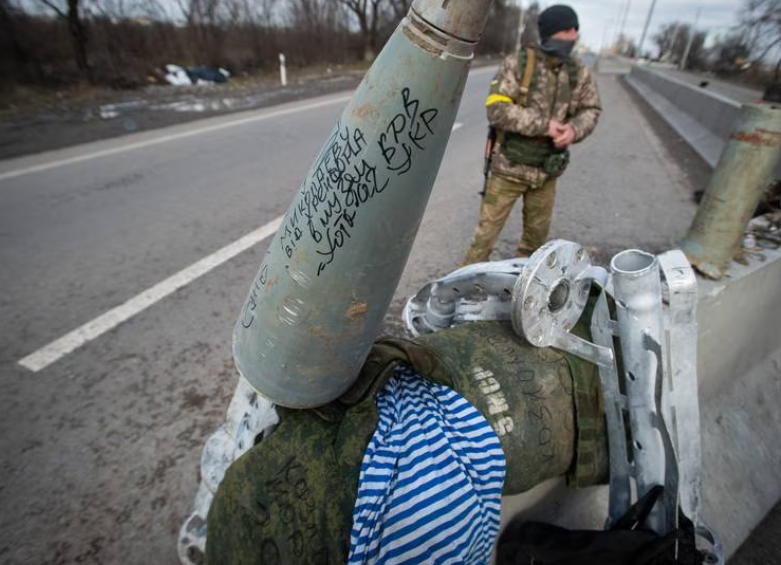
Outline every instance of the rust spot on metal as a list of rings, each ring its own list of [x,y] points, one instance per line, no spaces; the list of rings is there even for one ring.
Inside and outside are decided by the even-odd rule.
[[[279,277],[280,276],[276,275],[275,276],[267,278],[266,282],[262,286],[269,290],[276,286],[280,281]]]
[[[331,343],[331,336],[323,330],[320,326],[312,326],[310,330],[312,334],[323,342],[327,344]]]
[[[730,137],[735,140],[758,145],[763,145],[771,147],[775,147],[781,145],[781,133],[759,128],[752,132],[744,132],[740,131],[732,133]]]
[[[368,305],[364,302],[353,302],[347,309],[346,316],[349,320],[353,321],[359,318],[362,318],[368,309]]]
[[[375,106],[371,103],[367,103],[358,107],[353,111],[353,115],[359,118],[364,118],[369,117],[376,116],[378,112]]]
[[[437,58],[441,56],[445,49],[439,48],[432,44],[423,40],[420,35],[415,34],[406,25],[403,29],[404,35],[413,43],[425,51]],[[438,39],[432,31],[418,26],[416,26],[419,32],[430,37]]]

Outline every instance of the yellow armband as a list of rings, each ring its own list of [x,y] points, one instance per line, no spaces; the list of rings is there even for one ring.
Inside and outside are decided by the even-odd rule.
[[[492,94],[487,97],[486,103],[486,107],[496,103],[502,102],[506,102],[513,103],[513,99],[508,96],[500,94]]]

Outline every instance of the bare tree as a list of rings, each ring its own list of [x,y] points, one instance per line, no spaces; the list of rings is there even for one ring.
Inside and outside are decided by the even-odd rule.
[[[222,0],[189,0],[186,13],[188,27],[191,37],[191,47],[195,61],[204,62],[213,65],[220,65],[224,57],[223,50],[225,30],[220,24],[228,19]]]
[[[80,0],[66,0],[66,5],[59,4],[54,0],[40,0],[41,3],[52,10],[61,18],[66,21],[71,39],[71,43],[76,64],[79,71],[88,81],[92,82],[91,71],[87,54],[87,49],[88,35],[85,23],[82,18]]]
[[[293,56],[294,65],[305,65],[318,62],[336,63],[342,58],[345,41],[348,35],[347,26],[347,15],[341,5],[336,0],[288,0],[284,19],[287,25],[283,30],[288,53]]]
[[[687,44],[689,32],[689,25],[678,22],[672,22],[661,27],[657,33],[651,38],[658,48],[660,59],[677,64],[681,59]]]
[[[520,45],[534,45],[539,43],[538,19],[540,11],[540,5],[536,0],[531,2],[522,15],[523,19],[522,30],[520,41]]]
[[[167,0],[138,0],[136,6],[139,13],[148,17],[161,21],[175,21],[180,14],[175,13],[172,8],[176,5]]]
[[[7,54],[0,59],[0,75],[5,75],[11,78],[15,76],[28,75],[32,78],[40,79],[42,74],[39,63],[30,53],[26,44],[27,37],[23,30],[19,20],[25,18],[20,10],[11,5],[8,0],[0,0],[0,48],[0,52]]]
[[[388,0],[389,7],[393,16],[393,19],[398,22],[404,17],[406,16],[412,3],[412,0]]]
[[[706,56],[704,46],[707,33],[694,30],[691,25],[679,22],[673,22],[663,26],[652,38],[659,50],[659,55],[662,60],[678,64],[686,52],[686,47],[690,44],[689,51],[686,57],[686,67],[705,68]]]
[[[705,42],[707,38],[707,31],[696,31],[692,30],[687,36],[687,41],[688,53],[684,50],[684,60],[682,64],[687,68],[698,69],[703,70],[707,68],[707,55],[705,47]]]
[[[258,67],[271,66],[279,51],[276,29],[274,23],[277,16],[278,0],[237,0],[245,4],[246,22],[248,26],[249,41],[252,51],[253,61],[251,66]]]
[[[781,68],[781,0],[745,0],[737,30],[744,33],[752,53],[752,58],[758,62],[769,60],[775,61],[774,72],[775,80],[778,80]]]
[[[744,32],[736,32],[717,39],[712,50],[714,57],[713,65],[716,72],[721,73],[732,73],[741,71],[747,68],[751,55],[751,50]]]
[[[177,63],[186,66],[205,64],[225,67],[236,73],[276,69],[279,54],[284,53],[290,71],[312,66],[350,64],[364,58],[372,59],[411,7],[412,0],[0,0],[0,81],[2,85],[25,84],[50,85],[73,81],[74,74],[93,83],[131,89],[163,75],[159,68],[165,63]],[[480,55],[489,55],[512,49],[516,39],[520,15],[517,0],[495,0],[488,28],[478,47]],[[531,6],[522,16],[529,17],[533,11]],[[535,26],[527,21],[526,30],[533,30]]]
[[[340,4],[346,8],[356,18],[364,46],[364,60],[373,60],[378,51],[379,45],[379,30],[381,26],[383,14],[383,0],[335,0]]]
[[[324,19],[325,13],[329,5],[321,0],[289,0],[288,5],[288,16],[291,27],[297,28],[306,33],[312,34],[326,26]]]
[[[515,3],[507,0],[496,0],[492,5],[486,22],[485,31],[478,46],[478,54],[497,53],[507,54],[514,51],[517,45],[520,26],[521,10]],[[534,4],[523,15],[527,23],[533,9]]]

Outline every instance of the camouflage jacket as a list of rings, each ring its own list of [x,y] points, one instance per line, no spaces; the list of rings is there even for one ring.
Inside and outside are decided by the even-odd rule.
[[[596,82],[592,73],[579,58],[573,55],[577,68],[577,84],[571,93],[567,66],[537,50],[535,61],[536,67],[530,89],[527,95],[525,107],[518,104],[523,69],[519,69],[518,54],[513,54],[506,57],[492,82],[492,90],[512,100],[487,104],[487,114],[489,123],[500,131],[515,132],[528,137],[547,136],[548,124],[552,119],[572,125],[575,133],[575,144],[593,133],[601,113],[601,104]],[[491,171],[502,176],[518,179],[535,187],[541,186],[548,176],[541,168],[512,163],[496,146]]]
[[[316,410],[283,410],[276,430],[234,462],[228,469],[214,497],[207,520],[206,565],[318,564],[329,565],[346,563],[350,545],[350,531],[364,452],[378,424],[375,397],[400,363],[408,366],[426,379],[455,389],[481,412],[501,440],[507,464],[503,495],[521,493],[548,479],[566,474],[568,485],[578,488],[607,482],[608,461],[605,423],[597,366],[555,349],[533,347],[515,333],[509,321],[471,323],[411,339],[387,338],[376,341],[353,387],[336,402]],[[579,335],[588,335],[585,320],[575,327]]]

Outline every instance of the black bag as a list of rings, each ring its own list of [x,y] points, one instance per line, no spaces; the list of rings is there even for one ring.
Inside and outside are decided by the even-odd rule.
[[[497,547],[496,565],[702,565],[705,557],[696,547],[693,523],[681,513],[679,517],[679,528],[662,537],[643,525],[651,509],[661,494],[663,487],[657,485],[632,506],[626,514],[609,530],[602,531],[588,530],[570,530],[550,524],[515,519],[510,522],[501,534]]]

